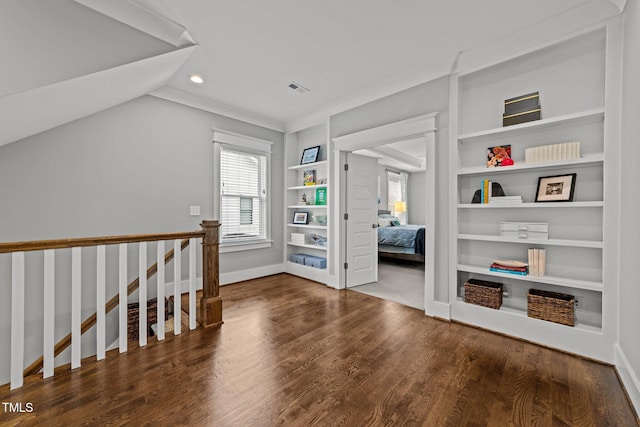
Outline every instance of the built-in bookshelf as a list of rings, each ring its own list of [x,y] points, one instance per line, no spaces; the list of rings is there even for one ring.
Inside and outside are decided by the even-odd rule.
[[[328,123],[322,123],[315,126],[294,132],[286,133],[285,138],[285,228],[285,246],[284,253],[286,272],[327,284],[329,280],[330,245],[328,240],[330,219],[329,177],[330,173],[329,164],[330,154],[328,148]],[[292,261],[292,256],[301,254],[326,258],[328,267],[322,269],[297,263]],[[321,244],[296,242],[292,241],[292,233],[324,237]],[[320,148],[316,162],[301,164],[304,150],[317,146]],[[307,214],[308,223],[294,223],[294,214],[303,212]],[[307,171],[313,171],[314,179],[311,184],[304,181]],[[321,205],[317,198],[318,190],[323,191],[325,197]]]
[[[619,67],[619,57],[608,51],[616,51],[610,29],[605,27],[545,47],[491,66],[452,77],[451,133],[452,149],[450,160],[452,191],[450,286],[451,315],[453,319],[602,360],[611,359],[610,353],[598,349],[597,342],[609,349],[615,335],[609,319],[613,319],[612,300],[618,290],[606,274],[612,267],[608,251],[615,247],[614,239],[605,238],[606,230],[615,228],[610,214],[617,204],[617,196],[609,192],[616,184],[606,169],[608,154],[620,146],[607,121],[615,121],[606,98],[619,95],[608,93],[610,74]],[[571,327],[531,318],[527,314],[527,292],[532,288],[575,295],[577,303],[575,327]],[[539,90],[543,119],[502,127],[504,100]],[[502,309],[496,310],[464,302],[464,283],[472,278],[503,283],[504,292]],[[494,259],[511,259],[527,262],[529,248],[546,249],[546,272],[545,276],[521,275],[490,271],[489,267]],[[536,202],[538,178],[577,173],[575,192],[572,201],[554,202]],[[580,158],[542,163],[525,163],[525,149],[574,141],[580,142]],[[470,203],[482,180],[498,181],[507,196],[522,196],[522,203],[506,204]],[[500,234],[500,222],[548,223],[548,239],[506,237]],[[510,145],[514,165],[488,168],[486,164],[488,147]]]

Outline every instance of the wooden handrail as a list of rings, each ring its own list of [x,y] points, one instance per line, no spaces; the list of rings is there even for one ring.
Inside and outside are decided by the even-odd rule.
[[[195,238],[204,238],[205,234],[205,230],[195,230],[197,231],[154,234],[145,234],[81,238],[48,240],[0,243],[0,254],[6,253],[68,248],[92,246],[155,241],[184,239]]]
[[[57,343],[54,347],[54,357],[56,357],[71,345],[72,334],[70,333]],[[26,376],[38,373],[43,368],[44,355],[35,361],[24,370],[24,376]],[[81,325],[81,334],[83,334],[96,324],[97,320],[97,313],[94,313],[85,320]],[[119,295],[117,294],[105,304],[105,315],[119,305]],[[129,295],[139,288],[140,277],[130,282],[127,288],[127,295]],[[158,272],[158,264],[155,263],[147,269],[147,279],[153,277]],[[165,254],[164,260],[165,264],[173,260],[175,256],[174,249],[172,249]],[[189,238],[185,238],[181,243],[181,251],[189,246]],[[172,235],[191,235],[194,233],[172,233]],[[194,237],[201,236],[204,232],[198,231]],[[166,234],[162,234],[163,238],[158,240],[164,240]],[[147,240],[133,240],[134,242]],[[140,236],[150,236],[148,235],[137,235]]]

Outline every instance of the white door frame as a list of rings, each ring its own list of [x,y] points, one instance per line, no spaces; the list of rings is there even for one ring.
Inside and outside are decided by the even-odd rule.
[[[336,272],[338,289],[344,289],[346,285],[343,265],[345,253],[339,237],[343,234],[344,220],[340,219],[344,213],[344,192],[346,191],[341,153],[397,142],[411,140],[424,140],[426,153],[426,185],[425,210],[426,214],[425,229],[425,313],[430,316],[437,313],[434,307],[437,304],[435,300],[435,233],[436,229],[435,212],[436,179],[435,166],[435,134],[437,130],[435,121],[438,113],[431,113],[404,120],[333,138],[332,137],[334,157],[336,164],[333,179],[334,189],[338,189],[337,195],[334,199],[332,217],[340,220],[336,222],[335,237],[332,241],[332,252],[335,257],[337,268]]]

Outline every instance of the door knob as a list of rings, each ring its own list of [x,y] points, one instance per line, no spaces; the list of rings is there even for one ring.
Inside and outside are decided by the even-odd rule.
[[[375,228],[373,229],[378,228],[378,225],[376,224],[372,224],[372,228]]]

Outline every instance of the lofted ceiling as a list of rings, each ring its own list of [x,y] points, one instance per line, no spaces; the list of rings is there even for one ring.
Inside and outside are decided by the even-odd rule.
[[[623,11],[625,0],[484,0],[403,0],[394,2],[381,0],[241,0],[3,0],[0,12],[0,52],[5,66],[0,71],[0,114],[10,126],[0,127],[0,146],[127,101],[145,93],[222,114],[280,131],[298,130],[305,124],[444,75],[478,61],[496,60],[518,52],[523,45],[535,45],[605,20]],[[188,80],[191,74],[202,74],[205,83],[197,86]],[[300,94],[287,86],[293,81],[311,90]]]
[[[185,27],[200,47],[168,83],[171,88],[213,100],[228,106],[253,113],[284,123],[327,107],[382,83],[400,78],[405,75],[445,64],[450,69],[459,53],[478,48],[564,14],[585,13],[580,9],[588,7],[603,19],[620,12],[612,2],[605,0],[487,0],[483,1],[465,0],[436,1],[432,0],[375,1],[369,0],[279,0],[275,1],[253,0],[131,0]],[[292,80],[311,90],[307,93],[300,94],[286,87]],[[187,79],[193,73],[201,74],[206,81],[197,87]]]

